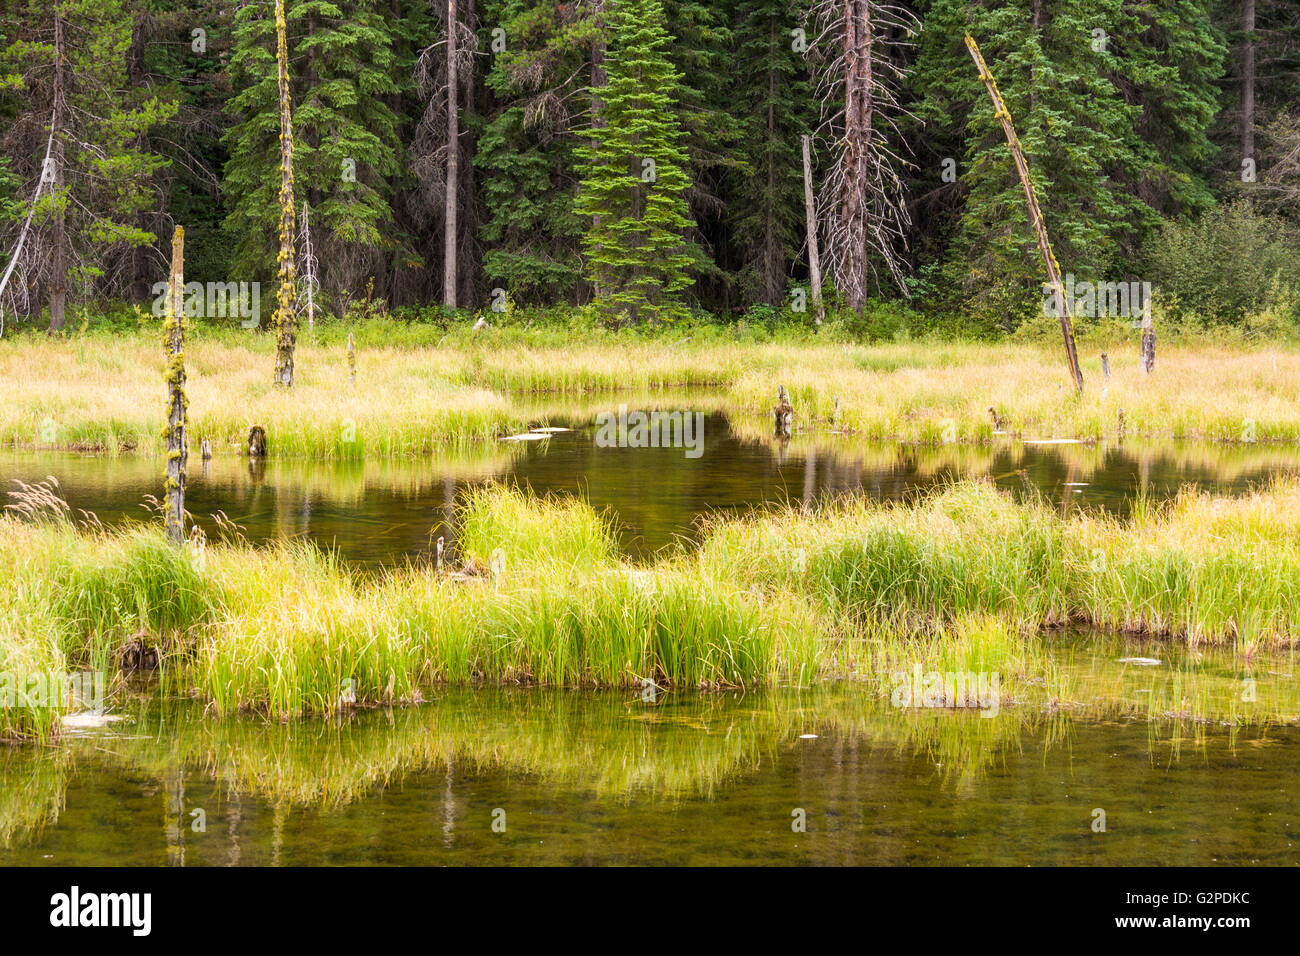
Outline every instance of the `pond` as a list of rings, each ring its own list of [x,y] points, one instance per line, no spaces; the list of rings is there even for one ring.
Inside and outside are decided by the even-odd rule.
[[[605,693],[497,687],[431,688],[417,707],[363,710],[338,720],[267,721],[253,715],[217,720],[152,684],[117,690],[104,727],[68,731],[50,746],[0,746],[0,864],[58,865],[535,864],[713,864],[1294,865],[1299,864],[1300,686],[1293,654],[1255,656],[1069,631],[1042,636],[1062,690],[1048,706],[1010,702],[996,714],[898,706],[870,682],[743,693]],[[1284,446],[1161,443],[1035,444],[1002,438],[989,446],[888,447],[823,432],[779,440],[708,412],[699,458],[676,448],[605,447],[589,408],[539,411],[537,420],[572,429],[538,441],[496,442],[417,461],[191,460],[187,506],[212,533],[217,511],[241,525],[251,542],[298,537],[335,550],[348,562],[376,568],[424,560],[439,534],[454,540],[456,496],[465,487],[496,479],[542,493],[582,494],[615,519],[624,552],[639,561],[696,534],[699,517],[848,494],[896,500],[953,479],[982,476],[1019,495],[1040,495],[1061,509],[1095,508],[1126,515],[1139,493],[1161,500],[1190,485],[1234,495],[1300,465],[1300,452]],[[110,526],[150,519],[142,503],[161,489],[161,460],[141,457],[0,451],[0,480],[57,477],[64,497]]]
[[[1191,484],[1218,493],[1239,494],[1275,474],[1300,470],[1300,451],[1286,446],[1177,443],[1035,444],[1003,439],[992,445],[919,447],[860,442],[847,435],[796,433],[792,440],[756,437],[718,413],[704,414],[702,454],[690,458],[682,448],[601,447],[592,414],[564,408],[537,416],[557,427],[573,428],[541,441],[494,442],[415,461],[322,461],[273,458],[252,463],[229,455],[204,463],[191,453],[186,506],[210,535],[216,530],[210,516],[219,511],[240,525],[254,544],[276,537],[305,539],[338,551],[343,560],[373,567],[425,558],[439,535],[454,543],[455,501],[463,487],[491,480],[514,482],[539,494],[579,494],[614,518],[626,553],[643,560],[680,539],[692,540],[700,516],[848,494],[895,500],[950,480],[980,476],[1018,494],[1039,493],[1062,508],[1099,507],[1124,515],[1139,491],[1158,501]],[[149,519],[144,498],[161,493],[161,460],[142,457],[0,451],[0,483],[11,489],[13,477],[32,482],[53,474],[71,507],[95,513],[106,525]]]
[[[1062,663],[1102,684],[1121,679],[1120,696],[1047,713],[1009,706],[989,720],[974,713],[898,708],[859,685],[746,694],[561,692],[541,689],[462,688],[431,691],[431,701],[404,709],[363,711],[341,720],[265,721],[252,716],[214,721],[194,702],[167,702],[148,692],[116,702],[124,720],[100,730],[66,734],[52,748],[0,747],[0,865],[709,864],[1295,865],[1300,862],[1300,727],[1243,728],[1141,715],[1143,691],[1174,690],[1191,675],[1237,665],[1215,654],[1138,671],[1079,649],[1062,647]],[[1294,687],[1294,670],[1260,678]]]

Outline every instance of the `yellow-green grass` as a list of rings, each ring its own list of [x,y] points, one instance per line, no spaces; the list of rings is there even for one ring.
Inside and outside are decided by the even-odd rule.
[[[993,440],[995,428],[990,406],[1004,421],[1002,431],[1028,439],[1072,438],[1086,441],[1120,436],[1122,410],[1124,437],[1196,439],[1235,442],[1297,441],[1300,437],[1300,353],[1287,348],[1255,351],[1203,346],[1178,346],[1161,351],[1154,374],[1142,375],[1134,354],[1110,354],[1111,379],[1104,379],[1099,354],[1082,358],[1086,387],[1080,394],[1070,387],[1057,351],[1037,346],[1010,343],[977,345],[848,347],[838,356],[793,354],[777,365],[754,368],[729,385],[728,395],[736,410],[751,414],[758,429],[767,423],[777,381],[789,387],[797,427],[839,427],[866,438],[931,444]]]
[[[357,385],[350,385],[345,353],[303,345],[298,349],[294,389],[274,389],[269,381],[272,357],[259,337],[249,334],[248,345],[192,338],[186,349],[188,416],[191,457],[196,457],[201,439],[210,439],[215,454],[237,454],[253,423],[266,428],[271,455],[340,458],[422,456],[447,445],[485,440],[524,426],[505,396],[462,382],[452,358],[435,350],[407,351],[380,347],[361,354]],[[6,383],[6,400],[0,413],[0,441],[11,445],[163,453],[162,351],[150,335],[141,335],[118,340],[101,338],[0,341],[0,379]]]
[[[1018,503],[982,481],[959,483],[925,497],[917,506],[852,499],[834,502],[812,517],[777,512],[713,523],[694,558],[701,574],[775,592],[804,594],[858,620],[910,631],[942,624],[964,614],[992,614],[1019,630],[1074,623],[1196,642],[1234,642],[1246,652],[1268,645],[1290,644],[1300,638],[1300,480],[1285,478],[1242,498],[1218,498],[1188,490],[1160,507],[1139,498],[1131,521],[1087,511],[1062,515],[1043,502]]]
[[[433,343],[403,337],[382,323],[359,337],[357,384],[351,385],[344,346],[305,335],[296,355],[296,386],[289,392],[271,387],[272,346],[268,335],[192,331],[186,350],[191,441],[210,438],[217,454],[233,454],[252,423],[268,428],[272,455],[359,458],[421,455],[449,444],[482,441],[538,421],[537,394],[579,395],[601,390],[663,390],[683,386],[716,390],[708,406],[730,412],[742,426],[760,433],[769,421],[778,383],[791,389],[796,430],[839,428],[869,439],[914,443],[981,442],[993,439],[992,406],[1009,432],[1027,438],[1113,438],[1119,434],[1122,408],[1125,436],[1260,442],[1300,440],[1300,352],[1286,345],[1256,349],[1184,343],[1161,348],[1154,375],[1141,375],[1132,343],[1110,354],[1112,378],[1103,379],[1098,352],[1085,352],[1082,362],[1088,385],[1080,396],[1071,388],[1057,348],[1033,343],[908,342],[869,346],[814,341],[762,343],[591,335],[560,344],[553,333],[455,334]],[[13,445],[160,452],[163,417],[162,351],[152,331],[112,338],[96,335],[49,339],[31,336],[0,340],[0,381],[6,382],[6,401],[0,404],[0,442]]]
[[[473,574],[439,574],[425,565],[371,576],[343,568],[332,556],[295,542],[263,548],[213,542],[201,553],[168,549],[157,529],[79,530],[63,519],[31,524],[0,518],[0,564],[9,572],[0,622],[7,653],[19,658],[33,647],[73,665],[110,666],[127,641],[159,647],[170,688],[199,696],[218,712],[252,709],[277,716],[336,711],[358,704],[410,702],[439,684],[524,683],[571,687],[738,687],[859,680],[886,694],[888,677],[909,666],[1003,673],[1002,693],[1011,700],[1033,695],[1032,686],[1056,683],[1040,642],[1042,629],[1071,622],[1193,645],[1230,643],[1243,658],[1292,646],[1300,636],[1300,481],[1287,478],[1242,499],[1218,499],[1190,492],[1163,506],[1140,503],[1131,521],[1017,502],[984,483],[945,487],[912,505],[852,501],[711,522],[697,551],[665,554],[649,566],[632,566],[615,555],[610,524],[579,499],[532,499],[515,490],[492,486],[466,497],[460,522]],[[6,716],[9,733],[48,733],[21,713]]]

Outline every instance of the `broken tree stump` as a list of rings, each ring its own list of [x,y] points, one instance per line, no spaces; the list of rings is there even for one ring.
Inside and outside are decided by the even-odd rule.
[[[778,385],[778,402],[773,409],[775,434],[789,436],[793,418],[793,410],[786,387],[782,385]]]
[[[247,450],[249,458],[258,458],[265,457],[267,450],[267,442],[265,429],[261,426],[256,424],[250,427],[247,440]]]

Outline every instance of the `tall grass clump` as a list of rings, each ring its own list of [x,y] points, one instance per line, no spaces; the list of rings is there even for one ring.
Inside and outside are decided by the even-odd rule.
[[[418,566],[372,575],[350,570],[332,554],[296,541],[257,549],[240,542],[210,544],[202,559],[167,547],[157,527],[114,532],[75,528],[70,522],[0,518],[0,562],[11,574],[0,596],[0,660],[19,670],[86,661],[113,664],[126,641],[160,647],[170,686],[208,701],[217,712],[252,710],[280,717],[418,700],[438,684],[512,683],[575,687],[750,687],[847,679],[879,684],[900,668],[1003,672],[1009,681],[1051,671],[1040,645],[1042,628],[1078,623],[1145,638],[1232,644],[1247,660],[1258,650],[1300,643],[1300,479],[1281,479],[1238,500],[1190,492],[1160,506],[1142,499],[1128,521],[1080,510],[1065,515],[1039,501],[1019,502],[984,482],[963,482],[936,489],[910,503],[855,500],[712,521],[697,551],[667,552],[649,565],[632,565],[617,556],[611,524],[580,499],[534,499],[519,490],[492,485],[462,499],[464,562],[459,569]],[[28,717],[7,711],[2,729],[11,735],[45,732]]]
[[[697,557],[701,575],[726,578],[773,590],[795,589],[817,599],[828,611],[850,615],[864,624],[919,632],[946,625],[962,615],[992,614],[1020,630],[1075,623],[1196,641],[1237,642],[1248,648],[1264,643],[1296,643],[1300,630],[1300,480],[1285,477],[1241,499],[1220,499],[1188,490],[1166,506],[1141,501],[1131,521],[1080,510],[1065,517],[1038,500],[1018,503],[985,482],[961,482],[924,495],[914,505],[856,500],[834,503],[811,517],[794,511],[758,514],[742,520],[717,522],[709,528]]]
[[[460,502],[458,529],[459,546],[464,556],[482,568],[490,567],[494,555],[508,568],[518,566],[533,568],[545,566],[554,572],[560,568],[589,569],[612,560],[616,549],[615,536],[609,519],[599,514],[583,499],[555,496],[536,499],[503,485],[493,483],[465,491]]]
[[[1081,395],[1070,388],[1056,347],[1032,341],[970,342],[903,341],[870,345],[824,340],[742,341],[698,333],[624,336],[587,329],[578,338],[543,330],[453,328],[442,335],[404,324],[378,321],[355,328],[361,371],[353,385],[341,340],[330,333],[301,341],[293,392],[273,389],[263,373],[272,345],[265,337],[204,329],[186,349],[191,434],[211,439],[217,454],[234,454],[254,420],[267,428],[271,455],[328,458],[398,458],[431,454],[439,448],[476,443],[525,426],[536,396],[692,387],[716,389],[731,416],[749,425],[768,419],[778,383],[789,387],[798,430],[835,428],[864,438],[920,444],[993,441],[997,430],[1024,437],[1116,438],[1122,409],[1125,436],[1201,439],[1238,443],[1300,441],[1300,352],[1285,343],[1162,340],[1156,375],[1142,375],[1132,340],[1098,341],[1080,349],[1086,388]],[[0,340],[0,378],[13,385],[11,399],[0,406],[0,444],[162,454],[157,383],[161,365],[152,334],[51,338],[31,336]],[[1111,377],[1102,378],[1101,352],[1108,352]],[[992,407],[1004,427],[995,430]]]

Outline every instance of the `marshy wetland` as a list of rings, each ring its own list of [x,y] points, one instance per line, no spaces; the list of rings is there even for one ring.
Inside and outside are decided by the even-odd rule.
[[[235,367],[228,344],[200,345],[192,436],[237,434],[237,422],[203,418],[204,390],[258,390],[270,454],[253,460],[222,440],[209,461],[191,451],[185,504],[197,533],[182,549],[168,547],[150,501],[161,489],[157,403],[134,405],[133,346],[81,356],[90,366],[116,362],[125,390],[86,391],[55,412],[40,399],[47,367],[24,365],[0,342],[0,363],[38,380],[4,411],[0,475],[15,493],[0,528],[4,668],[14,700],[0,718],[0,862],[25,864],[712,863],[1295,864],[1297,748],[1300,744],[1300,454],[1293,354],[1171,352],[1169,365],[1249,389],[1193,422],[1171,382],[1144,388],[1123,365],[1086,399],[1031,387],[1039,353],[1022,347],[963,371],[907,346],[824,350],[822,375],[799,382],[783,349],[656,348],[639,356],[574,354],[568,375],[501,364],[486,350],[437,380],[448,401],[393,433],[382,400],[358,395],[339,405],[340,382],[277,397]],[[624,407],[699,416],[701,452],[602,440],[597,420]],[[88,715],[72,697],[25,707],[34,674],[102,673],[102,704]],[[798,417],[791,435],[773,435],[767,395],[743,382],[785,374]],[[397,375],[428,376],[446,356],[430,350],[410,355]],[[1095,809],[1106,808],[1106,840],[1096,840]]]

